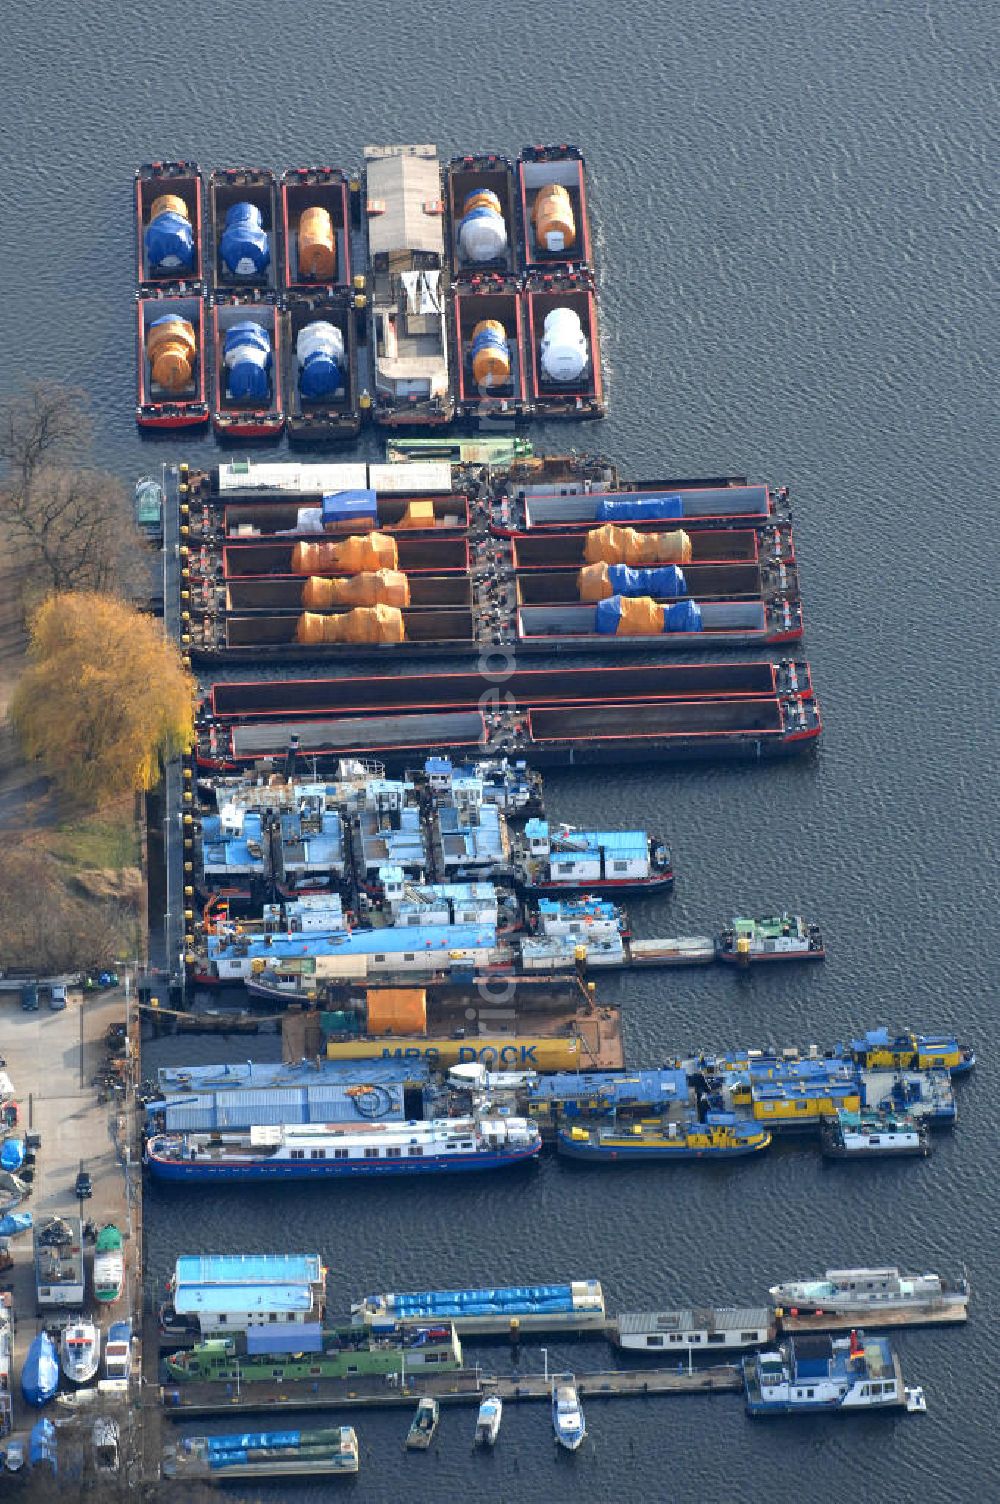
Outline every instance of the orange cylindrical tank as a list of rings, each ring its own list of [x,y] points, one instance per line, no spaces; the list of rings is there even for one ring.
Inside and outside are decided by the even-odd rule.
[[[337,266],[337,251],[335,231],[330,213],[322,206],[313,206],[304,210],[300,217],[298,231],[298,262],[300,274],[307,277],[328,281],[335,279]]]
[[[373,532],[365,535],[355,535],[339,541],[299,542],[294,545],[291,562],[292,573],[301,575],[356,574],[366,571],[385,569],[395,570],[398,565],[398,554],[395,539],[383,533]]]
[[[188,208],[183,198],[177,195],[167,193],[159,196],[153,201],[150,211],[150,217],[151,221],[161,214],[168,213],[174,214],[190,222],[190,216]]]
[[[539,190],[532,208],[532,219],[538,241],[549,252],[560,252],[570,250],[576,243],[576,225],[570,196],[566,188],[559,184],[549,184]]]
[[[367,1033],[371,1035],[386,1034],[413,1035],[426,1035],[427,1015],[426,991],[422,989],[387,988],[367,990]]]
[[[402,608],[410,605],[409,584],[406,575],[398,571],[384,569],[342,578],[309,577],[303,586],[302,605],[309,610],[320,610],[343,604],[358,605],[388,605]]]
[[[197,341],[193,325],[186,319],[175,316],[166,316],[155,320],[147,327],[146,350],[153,382],[171,391],[181,390],[191,382],[197,351]]]
[[[510,381],[511,369],[510,353],[504,324],[498,320],[489,319],[478,322],[473,328],[471,349],[473,376],[477,386],[505,385]]]

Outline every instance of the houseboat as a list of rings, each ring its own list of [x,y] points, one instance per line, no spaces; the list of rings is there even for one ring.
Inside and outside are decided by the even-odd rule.
[[[451,158],[445,170],[445,189],[450,241],[450,257],[456,276],[464,281],[492,273],[504,277],[516,275],[518,268],[518,225],[513,162],[499,153],[462,154]]]
[[[611,1335],[616,1345],[624,1351],[690,1354],[745,1350],[764,1346],[775,1339],[775,1325],[772,1313],[767,1308],[690,1308],[655,1312],[621,1314],[612,1322]]]
[[[542,420],[602,418],[605,410],[597,293],[588,274],[566,268],[558,273],[533,274],[528,281],[524,295],[530,398],[534,414]]]
[[[208,378],[211,345],[207,337],[206,303],[199,292],[184,294],[139,295],[137,299],[137,380],[136,421],[141,428],[164,429],[195,427],[207,422],[209,417]]]
[[[358,389],[356,320],[352,301],[342,295],[289,294],[285,300],[281,346],[285,363],[283,378],[289,440],[316,446],[356,439],[361,423],[360,399]]]
[[[513,278],[479,276],[471,283],[457,283],[454,293],[454,390],[456,415],[467,419],[508,418],[514,420],[526,416],[532,409],[530,365],[525,359],[526,313],[524,293]]]
[[[266,439],[280,436],[285,420],[282,368],[281,321],[275,305],[267,295],[246,293],[218,295],[213,301],[211,319],[214,372],[212,423],[218,436],[226,438]]]
[[[117,1383],[128,1383],[132,1373],[132,1323],[130,1319],[113,1322],[109,1325],[104,1346],[104,1370],[106,1380]]]
[[[863,1036],[850,1042],[848,1052],[858,1064],[869,1070],[907,1070],[924,1071],[941,1069],[949,1071],[952,1076],[961,1075],[972,1069],[976,1059],[974,1050],[951,1036],[943,1034],[919,1034],[909,1031],[893,1036],[885,1026],[866,1032]]]
[[[519,199],[523,261],[525,268],[555,269],[569,265],[591,266],[593,259],[584,157],[577,147],[568,145],[550,146],[525,146],[517,162],[517,188]]]
[[[672,890],[674,879],[670,850],[664,842],[642,831],[586,831],[564,825],[551,825],[546,819],[534,818],[528,820],[511,853],[517,884],[530,896],[548,896],[562,892],[581,892],[616,895],[657,893]]]
[[[276,294],[279,287],[280,245],[277,183],[273,171],[262,167],[213,170],[208,181],[210,253],[208,259],[213,288],[218,292],[231,294],[254,290],[261,294]]]
[[[894,1266],[865,1268],[828,1269],[823,1276],[777,1284],[768,1290],[770,1301],[785,1322],[794,1317],[826,1316],[877,1326],[882,1317],[906,1316],[915,1319],[966,1321],[970,1291],[967,1280],[949,1281],[934,1273],[907,1275]]]
[[[350,290],[352,286],[350,234],[350,179],[343,170],[332,167],[299,167],[286,170],[280,180],[282,239],[282,278],[285,291],[292,292]]]
[[[182,161],[162,161],[144,164],[135,173],[135,188],[137,280],[140,289],[160,289],[183,285],[194,293],[204,285],[203,242],[203,178],[197,163]]]
[[[436,149],[430,146],[365,147],[366,199],[369,257],[368,283],[371,302],[371,343],[374,372],[374,420],[383,427],[438,426],[451,422],[453,415],[447,330],[449,275],[446,261],[440,171]]]
[[[758,1417],[825,1412],[856,1412],[903,1408],[907,1403],[898,1362],[887,1341],[852,1331],[849,1338],[839,1340],[821,1334],[796,1336],[777,1348],[742,1359],[747,1414]]]
[[[647,1120],[610,1126],[578,1124],[557,1130],[557,1147],[559,1154],[567,1158],[591,1162],[621,1163],[627,1161],[672,1162],[692,1159],[701,1160],[743,1157],[769,1148],[772,1133],[754,1124],[740,1121],[735,1114],[709,1113],[704,1121],[667,1119],[663,1121]]]
[[[281,1125],[252,1127],[244,1132],[160,1134],[147,1141],[145,1161],[153,1178],[197,1184],[213,1184],[226,1181],[261,1182],[472,1172],[503,1169],[537,1157],[542,1146],[537,1127],[520,1118],[495,1119],[435,1120],[373,1125]]]
[[[235,1255],[183,1255],[177,1259],[167,1287],[167,1299],[159,1310],[161,1330],[173,1337],[206,1339],[246,1332],[261,1324],[288,1342],[287,1350],[299,1351],[319,1327],[325,1308],[326,1269],[319,1255],[246,1253]]]
[[[793,960],[820,960],[826,956],[820,927],[797,915],[783,914],[757,919],[734,918],[717,938],[717,956],[720,961],[744,965]]]
[[[822,1121],[820,1127],[821,1147],[824,1158],[853,1160],[892,1157],[928,1157],[931,1151],[931,1141],[926,1122],[905,1113],[862,1111],[854,1113],[842,1111]]]

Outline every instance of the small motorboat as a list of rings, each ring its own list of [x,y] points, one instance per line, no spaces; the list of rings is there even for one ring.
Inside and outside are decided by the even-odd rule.
[[[420,1399],[406,1439],[406,1448],[427,1450],[436,1432],[439,1421],[440,1407],[437,1399],[425,1396]]]
[[[63,1331],[61,1342],[61,1369],[69,1381],[78,1385],[88,1385],[97,1373],[100,1355],[100,1338],[97,1328],[92,1322],[82,1320],[69,1324]]]
[[[105,1345],[104,1357],[105,1375],[108,1380],[128,1381],[131,1375],[132,1361],[132,1323],[130,1319],[111,1323],[108,1329]]]
[[[57,1404],[73,1412],[80,1410],[94,1403],[98,1395],[97,1387],[86,1387],[70,1391],[60,1392],[55,1396]]]
[[[927,1405],[924,1391],[921,1386],[904,1386],[904,1392],[907,1413],[926,1413]]]
[[[575,1376],[571,1374],[561,1374],[552,1378],[551,1391],[552,1419],[555,1438],[560,1445],[570,1451],[576,1451],[586,1437],[586,1426],[577,1390]]]
[[[489,1395],[482,1401],[479,1409],[475,1433],[475,1445],[482,1447],[493,1447],[498,1439],[502,1416],[502,1401],[499,1395]]]

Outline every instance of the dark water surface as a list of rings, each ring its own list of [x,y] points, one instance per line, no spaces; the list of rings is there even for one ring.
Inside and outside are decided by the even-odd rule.
[[[744,979],[711,971],[610,980],[601,990],[624,1001],[630,1060],[653,1063],[687,1045],[832,1040],[871,1023],[955,1030],[978,1046],[981,1066],[961,1090],[960,1123],[927,1163],[830,1169],[806,1148],[786,1147],[751,1165],[586,1172],[548,1160],[536,1172],[477,1183],[148,1197],[153,1286],[181,1250],[302,1247],[327,1254],[335,1306],[368,1289],[600,1276],[612,1309],[685,1301],[754,1301],[772,1281],[846,1263],[887,1262],[957,1274],[967,1263],[976,1298],[968,1328],[900,1337],[905,1375],[928,1390],[926,1417],[747,1421],[738,1396],[589,1403],[590,1440],[575,1458],[555,1454],[544,1407],[508,1408],[495,1456],[471,1457],[472,1411],[448,1412],[429,1457],[403,1457],[404,1415],[359,1417],[364,1471],[343,1493],[358,1501],[605,1501],[968,1501],[997,1497],[996,994],[996,447],[990,428],[997,334],[988,301],[991,6],[920,0],[601,5],[319,4],[28,6],[19,0],[4,11],[6,124],[1,163],[5,384],[37,375],[80,382],[94,395],[102,461],[128,479],[167,457],[209,463],[220,454],[210,439],[144,446],[134,432],[132,168],[147,157],[185,155],[209,165],[358,163],[365,141],[436,141],[443,152],[565,139],[582,143],[592,172],[611,414],[600,427],[534,431],[539,446],[598,445],[634,474],[738,471],[791,484],[812,662],[827,728],[818,758],[787,767],[553,775],[549,808],[566,820],[648,823],[671,838],[679,877],[674,898],[636,910],[640,933],[699,933],[734,911],[786,904],[821,919],[830,943],[826,967]],[[246,1042],[162,1045],[161,1059],[242,1057]],[[553,1363],[595,1366],[608,1357],[600,1345],[549,1344]],[[318,1501],[334,1490],[279,1487],[261,1497]]]

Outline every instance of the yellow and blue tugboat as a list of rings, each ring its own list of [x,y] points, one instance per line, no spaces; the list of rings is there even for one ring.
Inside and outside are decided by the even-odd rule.
[[[976,1057],[972,1048],[959,1042],[955,1037],[943,1034],[919,1034],[908,1031],[892,1037],[886,1027],[868,1030],[861,1038],[850,1041],[849,1052],[855,1063],[867,1069],[916,1070],[947,1069],[952,1075],[961,1074],[973,1068]]]
[[[742,1156],[762,1151],[771,1144],[771,1133],[755,1124],[738,1120],[735,1114],[723,1112],[708,1113],[705,1120],[649,1120],[612,1126],[576,1126],[560,1129],[557,1138],[557,1151],[566,1157],[589,1161],[661,1160],[712,1159]]]

